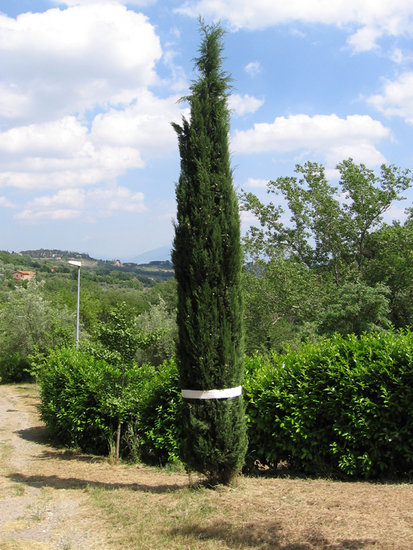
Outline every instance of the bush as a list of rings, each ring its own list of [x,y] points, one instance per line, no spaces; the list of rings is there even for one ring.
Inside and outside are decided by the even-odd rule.
[[[139,398],[137,404],[138,417],[135,427],[135,432],[139,440],[140,458],[148,462],[163,464],[178,460],[178,451],[182,436],[181,425],[182,400],[179,388],[179,376],[175,362],[171,360],[163,363],[159,369],[148,364],[139,369],[140,379]]]
[[[374,334],[363,334],[358,338],[353,335],[346,337],[336,335],[315,344],[307,344],[299,351],[280,356],[273,355],[266,359],[256,356],[248,361],[245,387],[250,443],[249,458],[273,468],[285,460],[291,468],[310,474],[331,473],[367,478],[407,476],[413,474],[413,335],[411,331],[389,332]]]
[[[110,403],[110,396],[107,392],[108,386],[113,393],[113,381],[115,377],[111,366],[103,361],[95,359],[87,353],[79,352],[71,348],[64,348],[50,352],[43,366],[38,372],[42,402],[41,407],[41,415],[47,426],[52,437],[59,442],[68,445],[78,447],[86,452],[99,453],[103,454],[107,452],[114,428],[109,406],[102,407],[102,397],[107,397]]]
[[[22,357],[19,353],[13,353],[9,355],[0,359],[0,383],[20,382],[26,380],[30,379],[29,367],[30,367],[29,363],[27,359]]]
[[[413,474],[413,333],[407,330],[343,337],[337,335],[283,355],[270,354],[266,357],[258,355],[246,359],[244,397],[246,402],[249,440],[248,462],[276,469],[280,463],[287,463],[290,471],[308,474],[370,479],[385,478],[406,478]],[[151,365],[135,366],[127,371],[124,394],[121,400],[120,369],[71,348],[52,352],[39,372],[42,401],[42,416],[54,437],[65,444],[78,446],[84,451],[106,454],[113,440],[119,414],[122,420],[122,439],[121,456],[159,464],[177,460],[181,438],[181,401],[178,373],[174,361],[164,362],[159,368]]]
[[[119,417],[122,422],[122,438],[121,455],[125,458],[140,458],[161,464],[177,459],[179,431],[180,397],[178,393],[178,375],[174,361],[166,362],[158,368],[148,365],[141,367],[134,366],[125,372],[125,385],[122,397],[121,369],[86,353],[67,348],[60,350],[51,351],[42,368],[38,370],[42,401],[41,410],[42,418],[46,423],[52,436],[58,441],[67,445],[76,446],[86,452],[105,454],[111,449]]]

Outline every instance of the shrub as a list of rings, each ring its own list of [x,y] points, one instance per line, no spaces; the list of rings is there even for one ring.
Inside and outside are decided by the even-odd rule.
[[[119,418],[122,422],[122,436],[121,455],[125,458],[140,458],[161,464],[177,459],[179,431],[180,397],[178,393],[178,374],[174,361],[166,362],[158,368],[148,365],[141,367],[134,366],[125,372],[126,377],[123,396],[121,390],[121,369],[95,357],[87,353],[68,348],[51,352],[42,368],[38,370],[42,401],[41,414],[53,438],[64,444],[78,447],[86,452],[105,454],[111,449]]]
[[[158,369],[150,365],[145,365],[139,370],[140,378],[139,398],[137,404],[138,417],[135,427],[135,432],[139,440],[140,457],[146,461],[161,464],[178,460],[180,443],[182,436],[182,424],[181,420],[182,408],[182,399],[180,394],[178,370],[174,361],[170,360],[169,362],[165,361]]]
[[[245,387],[250,443],[249,456],[272,468],[284,460],[293,468],[306,473],[337,473],[349,476],[369,478],[403,476],[413,473],[413,335],[411,331],[389,332],[374,334],[363,334],[358,338],[353,335],[346,337],[337,335],[314,344],[307,344],[299,351],[262,359],[257,356],[249,360]]]
[[[371,479],[384,478],[406,478],[413,474],[413,333],[407,330],[343,337],[337,335],[283,355],[254,356],[246,359],[246,372],[244,386],[249,437],[248,463],[256,462],[274,469],[282,462],[286,462],[291,471],[309,474]],[[119,414],[123,421],[121,456],[159,464],[177,460],[179,446],[182,440],[181,425],[182,400],[179,391],[179,377],[174,361],[165,362],[159,367],[145,365],[128,369],[124,395],[120,398],[120,370],[107,363],[70,348],[52,352],[39,372],[42,401],[42,415],[54,437],[65,444],[78,446],[86,452],[107,453],[114,436]]]
[[[102,400],[103,396],[107,397],[110,405],[110,396],[107,392],[108,387],[112,393],[115,382],[113,367],[101,360],[96,359],[87,353],[79,352],[71,348],[65,348],[51,352],[38,372],[41,394],[41,415],[47,426],[52,437],[61,443],[78,447],[87,452],[100,453],[106,453],[114,428],[111,417],[109,404],[102,408]]]

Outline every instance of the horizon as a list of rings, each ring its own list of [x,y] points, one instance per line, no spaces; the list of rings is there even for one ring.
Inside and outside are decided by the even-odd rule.
[[[74,257],[85,256],[93,260],[100,261],[128,263],[133,263],[139,265],[149,264],[155,262],[168,262],[172,264],[170,251],[168,246],[163,247],[159,247],[155,249],[148,250],[133,257],[108,257],[110,256],[102,257],[95,257],[86,251],[72,250],[67,250],[60,248],[47,248],[43,247],[37,248],[25,248],[18,251],[12,250],[5,250],[1,249],[0,252],[5,252],[11,254],[22,255],[38,251],[50,252],[55,251],[65,253]]]

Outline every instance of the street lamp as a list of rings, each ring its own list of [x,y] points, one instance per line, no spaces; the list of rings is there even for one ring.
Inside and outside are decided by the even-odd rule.
[[[76,350],[78,349],[79,333],[79,314],[80,292],[80,274],[81,262],[77,261],[69,260],[68,263],[78,268],[78,274],[77,295],[77,305],[76,326]]]

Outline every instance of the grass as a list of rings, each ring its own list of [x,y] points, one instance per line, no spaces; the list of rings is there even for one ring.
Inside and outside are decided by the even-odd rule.
[[[218,506],[212,501],[208,491],[204,490],[182,489],[178,495],[174,492],[156,493],[149,491],[137,493],[129,490],[121,489],[110,491],[103,488],[90,488],[89,492],[96,506],[100,508],[110,523],[113,534],[113,542],[116,548],[165,548],[176,549],[189,547],[197,542],[198,536],[194,530],[194,537],[190,534],[193,529],[194,525],[203,525],[209,522],[210,518],[218,513]]]
[[[0,441],[0,463],[2,463],[6,461],[10,455],[11,453],[11,447],[9,443],[5,441]]]
[[[0,488],[0,501],[6,498],[7,497],[17,497],[22,496],[26,493],[26,489],[24,485],[19,484],[15,483],[17,484],[8,485]]]
[[[180,488],[141,490],[119,488],[112,490],[102,487],[89,487],[88,491],[96,507],[100,509],[110,526],[111,548],[124,549],[228,549],[286,549],[290,550],[387,548],[408,549],[413,548],[413,505],[412,490],[409,485],[382,486],[365,483],[342,483],[325,480],[242,479],[236,489],[221,487],[216,490],[184,486]],[[164,476],[158,473],[160,483]]]

